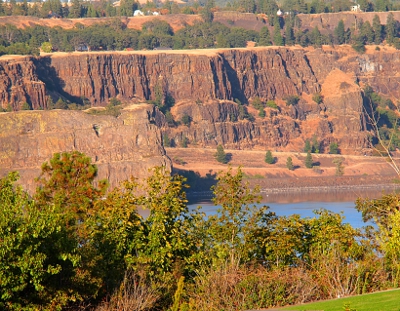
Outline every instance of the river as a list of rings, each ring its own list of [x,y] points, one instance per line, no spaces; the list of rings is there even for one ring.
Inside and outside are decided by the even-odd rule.
[[[302,217],[314,217],[313,211],[323,208],[336,213],[343,213],[345,223],[350,223],[354,228],[359,228],[365,225],[360,214],[355,208],[355,200],[360,197],[373,199],[381,197],[385,193],[390,193],[394,190],[389,189],[385,190],[379,189],[375,189],[363,190],[356,189],[352,190],[344,191],[316,192],[305,192],[268,194],[263,196],[262,203],[257,206],[265,205],[269,206],[271,211],[275,212],[279,216],[288,216],[294,214],[298,214]],[[214,205],[211,201],[209,196],[201,197],[199,196],[191,200],[189,208],[193,209],[200,205],[203,211],[208,215],[216,213],[219,207]]]

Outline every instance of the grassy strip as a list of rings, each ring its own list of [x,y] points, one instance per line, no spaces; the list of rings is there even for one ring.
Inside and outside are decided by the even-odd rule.
[[[318,302],[301,305],[292,306],[283,308],[282,310],[309,310],[342,311],[346,310],[345,305],[349,305],[351,307],[347,310],[366,311],[400,311],[400,289],[386,291],[375,293],[362,295],[349,297]]]

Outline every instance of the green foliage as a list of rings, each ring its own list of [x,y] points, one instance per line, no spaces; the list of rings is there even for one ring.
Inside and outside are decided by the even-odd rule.
[[[323,102],[323,96],[319,93],[315,93],[312,98],[315,103],[320,104]]]
[[[266,153],[265,158],[265,162],[268,164],[274,164],[275,162],[275,158],[273,156],[271,151],[269,149]]]
[[[267,107],[275,109],[278,109],[278,107],[276,103],[274,103],[276,102],[272,100],[268,100],[266,104]]]
[[[335,164],[336,168],[335,175],[338,176],[342,176],[344,173],[343,159],[341,158],[336,158],[332,160],[333,164]]]
[[[21,107],[21,110],[32,110],[32,107],[26,102],[24,102]]]
[[[259,110],[264,108],[265,107],[265,103],[261,101],[262,100],[258,97],[255,97],[252,101],[252,105],[255,109]]]
[[[215,159],[219,162],[223,164],[224,164],[228,163],[227,154],[226,154],[222,145],[218,145],[217,147],[217,151],[214,155]]]
[[[258,116],[262,118],[264,118],[266,115],[265,110],[262,108],[260,108],[259,111]]]
[[[290,96],[289,96],[285,99],[287,107],[288,106],[292,106],[297,105],[300,99],[297,95],[292,95]]]
[[[185,126],[190,126],[191,121],[191,117],[187,114],[186,113],[182,116],[181,121]]]
[[[41,50],[46,53],[51,53],[53,48],[52,44],[49,42],[43,42],[41,46]]]
[[[57,212],[56,205],[45,205],[37,206],[20,187],[13,186],[19,175],[12,173],[0,180],[0,235],[2,239],[0,246],[0,294],[0,307],[9,310],[31,310],[41,308],[49,310],[56,305],[58,309],[73,301],[80,300],[87,295],[96,284],[96,280],[87,280],[84,284],[89,287],[85,290],[79,286],[82,285],[77,273],[81,267],[81,258],[77,251],[78,242],[65,225],[63,216]]]
[[[336,43],[340,45],[345,43],[345,29],[343,20],[340,20],[337,26],[334,31],[335,39]]]
[[[187,148],[189,141],[189,139],[185,136],[183,136],[180,142],[180,146],[183,148]]]
[[[290,157],[288,157],[286,163],[286,167],[291,171],[295,170],[294,169],[294,166],[292,160],[292,158]]]
[[[218,181],[217,185],[212,187],[214,195],[213,203],[220,206],[217,215],[209,217],[208,221],[209,231],[212,241],[212,247],[209,251],[215,254],[211,257],[223,262],[227,259],[233,266],[239,262],[249,262],[252,258],[252,253],[256,250],[257,246],[254,240],[249,239],[256,231],[260,225],[267,209],[266,205],[261,208],[251,205],[260,200],[259,191],[258,187],[252,190],[247,183],[243,184],[243,174],[240,166],[235,173],[230,166],[227,171],[218,176]]]
[[[312,149],[311,143],[309,139],[306,139],[305,141],[305,145],[303,151],[307,153],[309,153],[313,150]]]
[[[338,144],[336,142],[332,142],[331,144],[330,142],[329,149],[329,153],[332,154],[339,154]]]
[[[305,160],[305,167],[308,168],[312,168],[313,166],[313,160],[310,152],[307,152],[307,154]]]

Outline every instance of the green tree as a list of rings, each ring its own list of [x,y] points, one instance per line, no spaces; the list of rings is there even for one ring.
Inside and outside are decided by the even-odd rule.
[[[309,139],[306,139],[305,141],[305,145],[303,151],[308,153],[312,151],[312,147]]]
[[[258,44],[260,46],[268,46],[272,45],[271,40],[270,34],[269,30],[267,26],[263,26],[260,31],[260,35],[259,36],[260,38]]]
[[[215,159],[219,162],[224,164],[228,163],[227,154],[226,154],[222,145],[218,145],[217,147],[217,151],[214,155]]]
[[[265,162],[268,164],[273,164],[275,163],[275,159],[272,154],[270,150],[269,149],[266,153],[265,158]]]
[[[286,162],[286,166],[290,171],[294,170],[294,166],[292,160],[292,158],[290,157],[288,157]]]
[[[209,229],[208,232],[211,237],[211,245],[214,258],[221,262],[228,260],[232,266],[242,262],[248,262],[254,259],[252,255],[258,247],[252,237],[260,228],[263,217],[266,215],[267,207],[257,207],[253,204],[260,201],[259,188],[250,189],[249,185],[242,182],[243,178],[242,168],[238,168],[235,174],[230,166],[227,171],[218,176],[218,184],[212,188],[215,197],[213,200],[214,204],[221,206],[217,215],[210,216],[208,222]]]
[[[323,95],[322,97],[321,93],[315,93],[312,98],[315,103],[320,104],[323,102]]]
[[[329,149],[329,153],[332,154],[337,154],[339,153],[338,144],[336,142],[332,142],[331,144],[330,142]]]
[[[385,29],[386,33],[386,39],[389,44],[393,44],[395,40],[396,34],[395,20],[393,14],[394,13],[389,13],[387,17],[386,25]]]
[[[281,32],[281,27],[279,17],[277,17],[274,22],[274,30],[273,35],[274,33],[274,40],[273,38],[274,44],[274,45],[278,46],[282,46],[284,45],[284,41]]]
[[[46,53],[51,53],[53,48],[51,43],[49,42],[43,42],[41,46],[41,50]]]
[[[367,44],[371,44],[375,42],[375,36],[374,31],[369,21],[367,21],[363,23],[360,31],[362,36],[363,36],[365,41]]]
[[[383,34],[383,28],[381,24],[379,16],[376,14],[375,14],[373,19],[373,23],[372,25],[374,32],[374,39],[375,44],[380,44],[382,40]]]
[[[308,168],[312,168],[313,166],[313,160],[310,152],[307,152],[307,154],[305,160],[305,167]]]
[[[336,158],[332,160],[333,164],[335,164],[336,169],[335,174],[337,176],[342,176],[344,173],[343,159],[341,158]]]
[[[92,215],[96,200],[102,197],[107,188],[107,181],[101,181],[98,189],[92,184],[97,174],[97,167],[91,163],[91,159],[78,151],[74,151],[70,153],[55,153],[50,161],[43,164],[41,168],[42,171],[40,176],[37,180],[39,186],[36,191],[35,200],[38,205],[53,204],[58,211],[65,213],[70,213],[78,220],[77,225]]]
[[[320,144],[317,139],[316,135],[313,135],[312,140],[312,148],[311,152],[314,153],[319,153],[320,151]]]
[[[93,296],[100,285],[95,279],[89,277],[82,265],[81,257],[78,253],[78,242],[70,230],[65,224],[65,218],[58,213],[56,207],[50,204],[37,206],[20,187],[14,185],[18,178],[17,173],[12,173],[0,180],[0,234],[1,238],[0,249],[0,308],[7,310],[50,310],[56,307],[60,309],[68,304],[88,298]]]
[[[189,115],[185,113],[182,117],[181,120],[182,123],[187,126],[190,126],[191,120],[190,116]]]
[[[345,28],[343,20],[340,20],[337,26],[334,30],[335,39],[336,43],[340,45],[345,43]]]

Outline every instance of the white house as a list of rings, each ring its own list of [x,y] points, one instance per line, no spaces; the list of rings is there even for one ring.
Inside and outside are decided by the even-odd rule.
[[[140,10],[135,10],[133,16],[144,16],[144,13]]]

